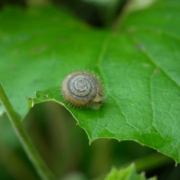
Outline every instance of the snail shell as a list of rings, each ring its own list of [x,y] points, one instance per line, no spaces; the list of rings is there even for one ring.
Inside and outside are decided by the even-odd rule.
[[[93,109],[99,109],[103,102],[103,96],[104,94],[102,85],[98,78],[92,74],[88,72],[84,71],[79,71],[69,74],[64,80],[62,86],[62,93],[64,97],[70,104],[74,106],[81,107],[85,106],[90,108]]]

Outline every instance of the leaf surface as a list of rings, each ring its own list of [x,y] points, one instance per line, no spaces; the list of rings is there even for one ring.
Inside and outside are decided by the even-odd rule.
[[[173,158],[176,162],[180,162],[180,137],[179,133],[180,125],[180,40],[179,36],[180,28],[180,10],[180,4],[168,1],[159,1],[149,8],[126,15],[121,24],[116,30],[98,30],[90,28],[64,12],[51,7],[40,9],[31,8],[25,12],[21,10],[10,8],[3,10],[0,14],[0,79],[7,93],[9,98],[15,109],[23,118],[34,104],[46,101],[54,101],[59,103],[66,107],[76,119],[79,125],[86,131],[90,141],[100,138],[115,138],[119,140],[133,140],[157,150]],[[76,70],[88,70],[95,73],[103,82],[105,89],[105,102],[99,111],[84,108],[80,109],[75,108],[68,105],[63,98],[61,94],[61,84],[66,75]],[[6,22],[2,20],[6,18]]]
[[[106,180],[116,180],[114,179],[119,180],[146,180],[146,178],[144,174],[143,173],[138,175],[136,172],[135,167],[133,164],[123,169],[119,170],[115,168],[112,169],[110,173],[109,173],[105,179]],[[150,180],[156,180],[156,178],[154,177],[152,178],[148,179]]]

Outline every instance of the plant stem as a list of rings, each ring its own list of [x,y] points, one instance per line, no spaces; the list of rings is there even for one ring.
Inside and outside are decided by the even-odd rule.
[[[21,122],[19,115],[15,112],[4,90],[1,84],[0,85],[0,99],[2,102],[6,110],[7,114],[20,141],[29,158],[32,162],[36,169],[39,175],[42,179],[43,180],[54,180],[56,179],[47,167],[40,156],[39,155],[32,143]]]

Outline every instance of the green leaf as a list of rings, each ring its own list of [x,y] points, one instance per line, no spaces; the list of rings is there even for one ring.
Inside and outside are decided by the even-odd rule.
[[[139,176],[136,172],[135,167],[133,164],[124,169],[119,170],[115,168],[112,169],[110,173],[109,173],[105,179],[106,180],[146,180],[146,178],[142,172]],[[149,180],[156,180],[155,176],[154,178],[150,178]]]
[[[90,141],[93,141],[99,138],[114,138],[120,140],[133,140],[145,145],[153,148],[173,158],[176,162],[180,162],[180,143],[179,139],[180,119],[180,42],[179,34],[180,30],[180,4],[169,1],[158,1],[153,6],[143,10],[125,16],[120,29],[112,31],[108,30],[99,30],[93,29],[79,22],[74,18],[64,12],[51,7],[38,9],[32,8],[25,12],[17,9],[10,8],[6,9],[0,13],[0,79],[7,94],[16,111],[20,114],[22,118],[27,114],[30,107],[37,103],[48,101],[54,101],[61,104],[66,107],[75,118],[80,126],[86,131]],[[63,98],[61,94],[61,84],[66,75],[76,70],[88,70],[94,73],[101,78],[105,88],[105,102],[99,111],[88,109],[78,109],[70,106]]]

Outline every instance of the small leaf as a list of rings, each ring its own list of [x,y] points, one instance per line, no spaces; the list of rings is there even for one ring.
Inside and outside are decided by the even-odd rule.
[[[112,169],[110,173],[109,173],[105,179],[106,180],[146,180],[146,178],[143,173],[139,175],[136,172],[135,167],[133,164],[124,169],[119,170],[115,168]],[[154,178],[150,178],[149,180],[156,180],[155,176]]]

